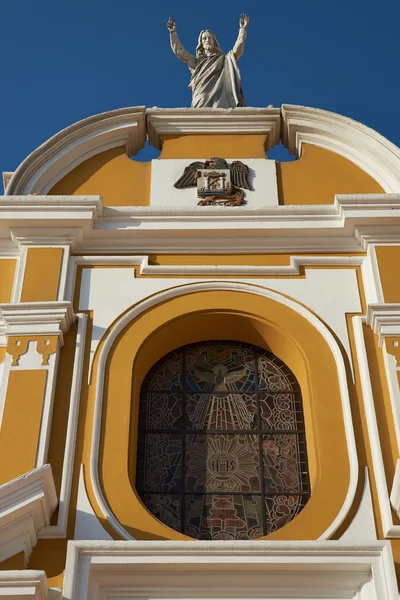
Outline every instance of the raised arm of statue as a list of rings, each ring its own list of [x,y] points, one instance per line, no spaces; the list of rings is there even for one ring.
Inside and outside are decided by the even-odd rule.
[[[250,20],[247,14],[242,14],[240,18],[240,27],[238,37],[232,51],[237,62],[243,53],[244,49],[244,44],[247,34],[247,27]]]
[[[197,62],[196,57],[192,55],[184,48],[179,39],[176,30],[176,24],[171,17],[170,17],[167,23],[167,27],[169,31],[170,35],[170,42],[172,50],[177,57],[183,62],[187,64],[190,69],[195,69]]]

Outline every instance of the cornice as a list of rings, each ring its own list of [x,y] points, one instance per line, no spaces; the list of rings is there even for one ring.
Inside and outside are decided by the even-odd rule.
[[[44,571],[34,570],[9,570],[5,571],[0,571],[0,597],[4,599],[12,598],[14,600],[57,600],[61,599],[61,590],[48,588],[48,584],[46,575]]]
[[[120,146],[125,147],[126,151],[129,156],[136,153],[144,146],[146,138],[145,107],[139,106],[111,111],[95,115],[73,124],[52,137],[30,154],[21,164],[13,174],[5,191],[7,195],[45,194],[65,175],[84,161],[101,152]]]
[[[92,600],[96,598],[139,597],[158,597],[161,588],[165,597],[179,599],[200,597],[277,598],[356,598],[360,600],[394,600],[399,597],[390,542],[386,541],[351,543],[336,541],[317,542],[301,541],[258,542],[238,541],[225,542],[217,541],[158,542],[70,541],[68,548],[63,594],[65,600]]]
[[[252,134],[258,133],[268,135],[268,150],[279,143],[280,133],[281,112],[279,108],[256,108],[248,107],[229,109],[205,108],[200,109],[182,108],[168,109],[156,108],[146,109],[147,123],[147,130],[150,144],[161,150],[160,136],[167,134]]]
[[[48,336],[55,335],[59,336],[61,345],[63,345],[63,334],[68,331],[75,320],[75,316],[71,302],[65,301],[60,302],[54,301],[46,302],[28,302],[9,304],[0,304],[0,330],[3,336],[26,336],[39,335]]]
[[[100,196],[51,196],[28,195],[24,196],[0,196],[0,247],[6,246],[6,242],[11,238],[15,245],[19,248],[23,245],[71,245],[83,238],[83,232],[91,230],[95,221],[103,215],[103,203]]]
[[[337,195],[332,205],[270,206],[254,209],[246,207],[190,207],[103,207],[99,196],[76,197],[30,196],[19,198],[6,198],[11,207],[2,210],[0,197],[0,252],[10,253],[10,236],[18,248],[29,245],[70,245],[76,253],[108,254],[129,253],[203,253],[224,252],[228,253],[259,252],[364,252],[371,243],[400,243],[400,194],[366,194],[360,195]],[[30,197],[37,200],[28,206]],[[12,206],[18,207],[14,212]]]
[[[27,565],[32,550],[37,543],[38,533],[42,528],[49,524],[52,515],[57,505],[57,498],[51,469],[50,465],[44,465],[0,486],[0,562],[23,551]],[[0,582],[0,597],[1,595],[1,580]]]
[[[400,149],[374,130],[354,120],[335,113],[310,107],[285,104],[282,107],[282,136],[284,144],[292,154],[301,155],[303,142],[318,146],[334,152],[353,162],[378,182],[387,193],[393,193],[400,192]]]
[[[396,303],[380,303],[378,304],[371,304],[368,306],[367,317],[367,323],[378,336],[379,346],[382,347],[385,337],[393,337],[400,336],[400,304]]]
[[[3,187],[4,191],[5,191],[10,181],[13,174],[13,172],[2,172]]]

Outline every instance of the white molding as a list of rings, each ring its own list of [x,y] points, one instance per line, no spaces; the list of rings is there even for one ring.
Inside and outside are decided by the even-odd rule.
[[[377,181],[383,188],[385,192],[400,192],[400,151],[398,147],[372,129],[347,117],[331,112],[310,107],[284,104],[282,108],[283,132],[283,142],[290,152],[300,156],[303,143],[315,145],[334,152],[353,162]]]
[[[19,249],[23,246],[32,245],[52,246],[68,245],[76,241],[81,241],[83,232],[88,233],[93,227],[95,220],[103,214],[103,204],[100,196],[46,196],[28,195],[26,196],[0,196],[0,231],[1,245],[7,247],[11,240]]]
[[[109,507],[101,489],[98,460],[99,456],[104,384],[107,358],[113,344],[119,334],[127,325],[130,321],[136,318],[143,312],[158,304],[174,298],[200,291],[239,291],[270,298],[288,307],[298,313],[312,324],[327,342],[334,357],[337,367],[350,469],[350,477],[349,486],[345,500],[338,514],[326,531],[321,535],[320,539],[327,539],[334,533],[343,521],[351,507],[355,494],[358,478],[358,463],[347,383],[347,377],[342,355],[336,340],[321,320],[303,306],[277,292],[255,285],[250,285],[233,281],[203,281],[199,283],[182,285],[167,289],[146,299],[139,303],[130,310],[119,320],[106,338],[99,354],[95,401],[93,429],[91,446],[90,473],[96,499],[105,517],[112,527],[125,539],[133,539],[116,518]]]
[[[47,375],[44,395],[39,438],[38,442],[35,466],[40,467],[46,463],[47,461],[51,430],[57,376],[59,356],[59,344],[56,351],[56,352],[49,356],[48,365],[39,367],[47,370]],[[23,369],[21,358],[18,367],[10,367],[12,368]],[[28,346],[28,353],[29,351],[29,344]]]
[[[77,267],[82,266],[100,265],[106,267],[111,265],[116,266],[140,266],[140,275],[173,276],[179,275],[192,276],[222,276],[227,275],[248,277],[261,276],[289,276],[300,275],[302,267],[313,266],[334,266],[339,268],[345,266],[363,266],[367,259],[365,256],[290,256],[290,265],[189,265],[149,265],[149,255],[134,256],[118,255],[85,255],[81,256],[71,256],[69,260],[69,269],[66,284],[65,299],[72,302],[75,290]]]
[[[28,302],[9,304],[0,304],[0,329],[4,335],[23,336],[31,336],[35,335],[48,336],[55,335],[59,336],[61,345],[63,345],[63,334],[67,332],[75,321],[75,317],[71,302],[65,301],[60,302],[55,301]]]
[[[384,300],[379,267],[376,254],[376,244],[368,244],[367,255],[369,260],[364,263],[362,271],[363,271],[363,277],[366,296],[366,300],[367,304],[373,304],[382,303]]]
[[[354,516],[348,527],[339,539],[348,542],[365,540],[368,542],[378,539],[376,532],[374,510],[373,506],[370,482],[368,465],[363,468],[364,474],[364,483],[362,495],[355,515]]]
[[[400,525],[394,525],[392,511],[385,471],[379,432],[376,415],[374,398],[364,337],[363,328],[363,324],[367,322],[366,318],[362,316],[355,316],[352,318],[359,371],[369,439],[371,448],[372,460],[378,494],[378,498],[384,538],[400,538]],[[397,484],[394,490],[393,500],[396,505],[397,499]]]
[[[399,518],[400,512],[400,459],[397,459],[395,471],[392,488],[390,496],[390,500],[391,504],[397,515]]]
[[[396,358],[388,350],[388,341],[386,341],[382,348],[382,353],[384,361],[386,375],[391,403],[392,412],[394,427],[396,435],[397,445],[400,453],[400,394],[399,385],[397,377],[398,370]]]
[[[146,109],[147,123],[147,130],[150,144],[161,150],[160,136],[168,134],[186,135],[191,134],[263,134],[268,135],[268,150],[278,143],[280,138],[281,116],[281,108],[257,108],[248,107],[229,109],[203,108],[198,109],[184,108],[165,109],[161,108]]]
[[[255,209],[244,207],[204,207],[182,208],[154,207],[102,207],[102,200],[97,196],[5,197],[10,205],[3,208],[0,197],[0,247],[9,248],[10,231],[15,245],[21,247],[31,244],[46,246],[74,245],[74,252],[95,254],[142,253],[204,253],[224,252],[228,253],[275,252],[334,252],[344,253],[365,251],[371,243],[400,243],[400,194],[368,194],[364,195],[337,195],[333,205],[271,206]]]
[[[12,177],[13,173],[14,172],[2,172],[3,187],[4,191],[4,193],[6,189]]]
[[[379,346],[383,347],[384,338],[400,336],[400,303],[378,303],[368,305],[367,318],[367,323],[378,336]]]
[[[33,548],[37,544],[38,532],[49,523],[51,517],[57,505],[57,498],[51,469],[50,465],[44,465],[0,486],[0,562],[20,552],[24,552],[25,562],[27,564]]]
[[[4,599],[11,598],[14,600],[61,600],[61,590],[52,588],[48,588],[48,584],[46,575],[44,571],[34,570],[8,570],[4,571],[0,571],[0,598]]]
[[[120,146],[125,147],[129,156],[136,153],[144,146],[146,138],[145,123],[145,107],[139,106],[110,111],[89,117],[70,126],[56,134],[35,150],[23,161],[14,173],[5,191],[6,195],[46,194],[65,175],[84,161],[102,152]]]
[[[102,217],[97,219],[95,227],[79,246],[77,250],[88,253],[153,253],[172,252],[176,253],[219,252],[235,253],[246,252],[327,252],[332,251],[341,253],[366,251],[368,244],[378,241],[400,241],[400,194],[380,195],[338,195],[333,205],[281,206],[267,206],[261,209],[218,207],[169,208],[149,207],[133,207],[105,208]]]
[[[71,541],[68,548],[63,594],[64,600],[106,600],[127,598],[174,599],[228,598],[245,599],[259,598],[300,600],[328,598],[362,600],[398,600],[398,591],[390,542],[379,541],[348,543],[340,541],[316,542],[249,542],[245,541],[225,542],[187,542],[137,542]]]
[[[68,418],[66,439],[63,463],[58,518],[57,525],[44,527],[39,534],[39,538],[63,538],[66,536],[72,481],[77,429],[79,413],[82,375],[86,340],[87,315],[79,313],[75,316],[78,320],[78,327],[75,351]]]

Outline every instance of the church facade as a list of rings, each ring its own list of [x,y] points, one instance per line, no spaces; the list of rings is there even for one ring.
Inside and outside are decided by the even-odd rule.
[[[339,115],[303,106],[284,105],[280,108],[192,109],[125,108],[90,117],[58,133],[29,155],[14,173],[3,173],[5,193],[0,199],[0,597],[87,600],[101,599],[308,598],[397,599],[400,568],[400,279],[400,150],[372,129]],[[281,140],[297,160],[278,163],[265,154]],[[147,141],[161,152],[158,159],[142,163],[134,159]]]

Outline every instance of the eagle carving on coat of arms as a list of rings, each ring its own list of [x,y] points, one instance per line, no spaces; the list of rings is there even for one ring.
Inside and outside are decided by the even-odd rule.
[[[175,182],[174,187],[178,189],[182,189],[192,187],[197,187],[198,205],[214,205],[237,206],[242,205],[246,203],[244,189],[252,190],[249,181],[249,167],[240,161],[233,161],[229,167],[225,159],[214,157],[204,162],[198,161],[189,164],[185,169],[181,177]]]

